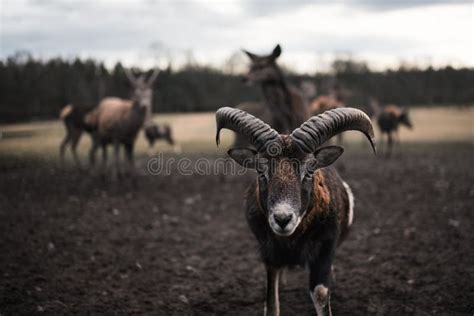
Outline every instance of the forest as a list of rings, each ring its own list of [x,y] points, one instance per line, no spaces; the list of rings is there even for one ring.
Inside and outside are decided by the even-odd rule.
[[[0,122],[24,121],[55,118],[62,107],[69,103],[81,105],[96,104],[104,96],[130,97],[131,88],[120,62],[111,69],[106,68],[101,61],[57,58],[46,60],[37,59],[28,54],[17,54],[0,61]],[[330,73],[301,74],[285,69],[289,82],[298,88],[303,81],[313,82],[317,87],[318,94],[324,94],[336,88],[344,92],[344,101],[352,106],[364,107],[372,97],[383,103],[393,103],[405,106],[430,105],[462,105],[474,102],[474,68],[454,68],[450,66],[439,68],[427,67],[423,69],[412,67],[400,66],[397,70],[372,71],[366,62],[345,59],[333,61]],[[209,66],[194,64],[188,64],[178,68],[171,65],[162,70],[154,84],[153,112],[192,112],[213,111],[224,105],[235,105],[243,101],[261,99],[260,91],[256,88],[244,85],[241,81],[240,75]],[[150,70],[132,69],[136,74],[152,71]]]

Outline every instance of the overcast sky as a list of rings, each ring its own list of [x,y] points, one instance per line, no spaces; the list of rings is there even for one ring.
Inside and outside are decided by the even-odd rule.
[[[270,0],[258,1],[237,0],[233,1],[193,1],[111,0],[1,0],[1,46],[0,57],[4,58],[19,50],[28,50],[35,56],[43,58],[54,56],[72,57],[76,56],[97,58],[111,65],[121,59],[126,65],[151,66],[158,54],[164,62],[167,51],[176,63],[182,63],[192,50],[195,61],[221,66],[229,56],[242,48],[259,53],[269,52],[278,42],[283,46],[282,62],[301,72],[325,71],[333,57],[350,55],[357,59],[367,60],[372,67],[379,69],[398,66],[401,61],[424,66],[430,63],[438,66],[447,64],[474,67],[474,6],[472,1],[407,0],[399,1],[354,0],[325,2],[301,0],[293,1]]]

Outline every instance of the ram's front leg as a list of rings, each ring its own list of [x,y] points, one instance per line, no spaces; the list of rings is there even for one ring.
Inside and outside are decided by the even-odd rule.
[[[318,257],[309,262],[310,276],[310,295],[316,310],[318,316],[332,316],[330,301],[331,272],[333,259],[335,254],[336,242],[332,240],[322,243]]]
[[[277,268],[266,264],[267,281],[266,286],[266,297],[264,311],[264,316],[276,316],[280,315],[279,296],[279,290],[278,290],[280,271],[281,273],[281,268]]]

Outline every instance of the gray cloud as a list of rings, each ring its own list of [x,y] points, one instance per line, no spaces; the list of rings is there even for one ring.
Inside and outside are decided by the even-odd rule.
[[[121,2],[105,4],[98,2],[94,6],[92,1],[70,1],[65,4],[59,0],[50,1],[28,0],[28,12],[11,10],[2,17],[2,53],[9,52],[13,49],[29,49],[35,51],[52,50],[70,52],[85,50],[118,49],[129,49],[134,46],[136,50],[143,49],[152,42],[158,40],[176,49],[185,49],[195,47],[201,47],[219,38],[218,33],[225,36],[225,29],[232,27],[238,27],[239,21],[228,17],[223,17],[196,3],[188,2],[180,2],[176,3],[143,1],[139,3],[127,3]],[[9,4],[14,6],[13,1]]]
[[[252,16],[269,16],[275,14],[288,12],[303,8],[306,6],[317,3],[320,3],[320,1],[303,0],[295,0],[293,1],[289,0],[283,1],[279,0],[275,1],[267,0],[259,1],[245,0],[241,3],[246,13]]]
[[[450,1],[442,0],[350,0],[331,2],[320,0],[266,0],[260,1],[244,0],[242,4],[247,14],[254,16],[270,16],[275,14],[284,13],[297,10],[302,9],[310,5],[316,5],[321,6],[338,4],[346,6],[349,9],[358,9],[372,11],[384,11],[408,9],[425,6],[441,5],[464,4],[472,3],[472,0],[454,0]]]
[[[386,1],[382,0],[348,0],[346,4],[354,7],[358,7],[363,9],[375,11],[385,11],[394,10],[409,9],[417,7],[429,6],[438,5],[443,5],[464,4],[473,3],[469,0],[453,0],[449,1],[443,0],[390,0]]]
[[[183,56],[185,50],[192,49],[201,61],[217,64],[236,50],[243,47],[257,52],[270,50],[278,41],[282,44],[287,56],[305,56],[308,60],[318,54],[343,52],[380,54],[384,56],[407,54],[418,49],[423,42],[410,33],[394,30],[394,21],[378,26],[392,29],[391,36],[372,36],[367,33],[367,29],[344,37],[343,27],[350,27],[348,23],[341,25],[331,23],[334,18],[344,23],[355,16],[380,17],[383,11],[438,4],[442,1],[432,0],[426,1],[418,0],[401,2],[368,0],[364,1],[348,0],[334,10],[334,4],[326,5],[319,1],[298,0],[294,1],[247,1],[230,5],[224,2],[159,1],[145,0],[136,1],[70,0],[66,1],[54,0],[2,0],[0,38],[1,42],[0,59],[20,50],[27,50],[38,56],[47,57],[60,55],[65,56],[81,55],[101,58],[111,61],[127,58],[129,62],[140,62],[144,53],[150,55],[149,45],[154,42],[160,42],[174,55]],[[315,16],[315,23],[296,20],[301,16],[310,17]],[[324,16],[320,13],[329,8],[333,17]],[[357,14],[352,14],[353,6],[361,8]],[[421,9],[420,17],[424,16]]]

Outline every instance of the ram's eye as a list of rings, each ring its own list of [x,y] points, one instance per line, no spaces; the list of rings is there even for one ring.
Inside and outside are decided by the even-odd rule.
[[[313,176],[313,173],[311,172],[304,172],[302,178],[302,182],[305,181],[311,180]]]
[[[260,186],[261,191],[262,190],[266,189],[268,182],[268,178],[266,174],[264,173],[259,173],[258,177],[258,181]]]
[[[268,159],[259,157],[257,160],[256,165],[256,169],[259,174],[264,174],[262,175],[268,174],[269,165],[268,163]]]

